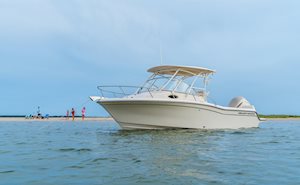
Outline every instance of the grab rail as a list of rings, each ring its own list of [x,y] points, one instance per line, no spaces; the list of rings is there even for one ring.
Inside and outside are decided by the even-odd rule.
[[[104,96],[107,95],[111,95],[115,98],[122,98],[127,96],[139,94],[144,92],[148,92],[152,99],[153,98],[154,98],[153,94],[150,92],[153,91],[153,88],[149,88],[141,86],[131,86],[113,85],[106,85],[104,86],[97,86],[97,87],[100,91],[102,97],[112,97],[110,96]],[[206,99],[208,94],[203,88],[191,88],[194,90],[189,93],[183,92],[178,92],[186,94],[186,98],[189,94],[190,95],[195,99],[193,100],[197,101],[196,97],[199,96],[197,97],[201,96],[199,92],[203,92],[205,94],[201,95]],[[126,89],[135,89],[130,92],[127,92]],[[170,92],[173,96],[175,92],[171,91]]]
[[[106,97],[105,96],[104,94],[107,93],[112,94],[115,98],[119,97],[123,96],[122,97],[131,95],[138,94],[142,91],[140,90],[146,89],[147,91],[153,99],[153,96],[149,88],[140,86],[131,86],[113,85],[107,85],[105,86],[97,86],[98,90],[100,90],[102,97]],[[128,93],[127,94],[126,89],[134,89],[136,90],[130,93]],[[112,90],[115,89],[117,90]]]

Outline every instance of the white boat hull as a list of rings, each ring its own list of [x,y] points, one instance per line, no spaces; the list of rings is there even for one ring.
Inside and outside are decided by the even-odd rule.
[[[255,110],[250,110],[227,108],[220,108],[219,106],[215,106],[211,104],[206,104],[191,102],[173,101],[151,100],[125,100],[120,99],[118,100],[99,100],[98,103],[103,106],[121,127],[121,128],[126,130],[139,129],[154,129],[177,128],[206,129],[234,129],[258,127],[260,121]]]

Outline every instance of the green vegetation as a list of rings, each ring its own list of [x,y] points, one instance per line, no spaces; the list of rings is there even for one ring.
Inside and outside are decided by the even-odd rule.
[[[264,118],[300,118],[300,115],[263,115],[259,114],[259,117]]]
[[[1,118],[5,118],[16,117],[25,117],[25,115],[0,115]]]

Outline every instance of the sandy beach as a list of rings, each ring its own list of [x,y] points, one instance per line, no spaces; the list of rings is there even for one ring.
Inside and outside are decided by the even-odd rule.
[[[68,120],[64,117],[51,117],[48,119],[27,119],[24,117],[0,117],[0,122],[20,121],[72,121],[72,118],[69,118]],[[113,119],[114,118],[106,117],[88,117],[83,121],[112,121]],[[82,121],[82,118],[80,117],[76,117],[74,121]]]
[[[68,120],[64,117],[51,117],[47,119],[27,119],[24,117],[0,117],[0,122],[21,121],[72,121],[72,118],[69,118]],[[88,117],[83,121],[113,121],[113,118],[109,117]],[[267,118],[267,119],[263,121],[300,121],[300,118]],[[76,117],[74,121],[82,121],[82,118],[80,117]]]

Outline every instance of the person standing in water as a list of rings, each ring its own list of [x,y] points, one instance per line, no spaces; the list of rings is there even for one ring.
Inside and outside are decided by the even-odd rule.
[[[72,121],[74,121],[75,115],[75,109],[73,107],[71,111],[72,117]]]
[[[38,106],[37,115],[37,119],[40,119],[41,117],[40,106]]]
[[[69,117],[69,110],[67,110],[66,114],[66,118],[68,121]]]
[[[87,108],[83,107],[82,112],[82,120],[84,120],[85,116],[86,109]]]

